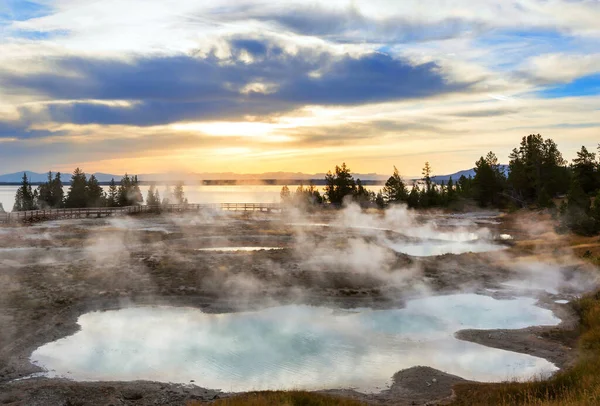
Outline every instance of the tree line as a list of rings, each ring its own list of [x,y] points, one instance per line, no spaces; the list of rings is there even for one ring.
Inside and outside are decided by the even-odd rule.
[[[590,152],[584,145],[577,153],[577,157],[569,163],[564,159],[555,142],[551,138],[545,139],[539,134],[532,134],[522,138],[520,143],[509,155],[508,170],[504,170],[496,155],[490,151],[475,162],[474,176],[462,176],[456,180],[449,178],[448,182],[433,182],[431,163],[426,162],[422,172],[422,177],[409,188],[396,168],[378,193],[366,190],[359,179],[354,179],[345,163],[328,172],[325,178],[324,196],[312,185],[307,188],[300,186],[294,194],[285,185],[281,192],[282,201],[289,204],[318,205],[326,202],[339,207],[345,202],[354,201],[364,207],[384,207],[395,204],[405,204],[412,208],[457,208],[471,201],[481,206],[505,209],[525,207],[550,208],[560,220],[561,226],[582,234],[600,233],[600,143],[598,153]],[[555,199],[565,197],[557,208]]]
[[[13,211],[19,211],[60,208],[114,207],[123,207],[143,204],[144,200],[140,189],[137,175],[131,176],[125,174],[117,184],[114,179],[110,181],[107,192],[101,186],[95,175],[87,176],[80,168],[76,168],[71,177],[69,189],[65,195],[60,171],[55,174],[49,171],[47,180],[34,189],[24,172],[21,184],[16,193]],[[187,204],[183,188],[183,183],[179,182],[172,191],[168,186],[164,193],[164,198],[160,200],[160,195],[154,184],[150,186],[146,199],[146,203],[151,206],[157,206],[171,204]]]

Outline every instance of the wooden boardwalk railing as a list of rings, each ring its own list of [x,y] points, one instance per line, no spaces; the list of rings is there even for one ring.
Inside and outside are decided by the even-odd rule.
[[[4,213],[0,213],[0,223],[19,222],[27,222],[60,219],[77,218],[94,218],[142,213],[173,212],[184,212],[208,210],[219,211],[255,211],[266,212],[281,211],[281,205],[277,203],[216,203],[214,204],[178,204],[154,206],[141,205],[121,207],[108,207],[86,208],[56,209],[36,210]]]

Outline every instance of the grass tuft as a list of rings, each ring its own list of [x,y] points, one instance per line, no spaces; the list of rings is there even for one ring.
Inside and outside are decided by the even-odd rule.
[[[461,384],[454,386],[457,397],[453,405],[506,405],[551,406],[600,405],[600,292],[578,299],[573,304],[581,319],[580,334],[578,343],[579,355],[578,361],[574,367],[559,372],[547,380],[534,380],[522,383],[512,382],[493,384]]]
[[[262,391],[260,392],[251,392],[242,394],[229,398],[221,399],[213,402],[212,405],[217,406],[314,406],[361,406],[366,404],[354,400],[328,395],[311,392],[299,391]],[[200,402],[195,401],[187,404],[187,406],[199,406],[204,404]]]

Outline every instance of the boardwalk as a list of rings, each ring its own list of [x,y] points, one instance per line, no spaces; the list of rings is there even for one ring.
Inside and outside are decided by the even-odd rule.
[[[49,220],[80,218],[95,218],[146,213],[150,213],[165,212],[169,213],[176,212],[190,212],[207,210],[216,211],[223,211],[266,212],[281,211],[281,205],[277,203],[217,203],[215,204],[193,204],[150,206],[143,205],[120,207],[77,208],[69,209],[55,209],[24,211],[20,212],[0,213],[0,222],[4,223],[15,222],[33,222]]]

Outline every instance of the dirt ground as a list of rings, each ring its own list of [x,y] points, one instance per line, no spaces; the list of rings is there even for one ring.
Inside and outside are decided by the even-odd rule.
[[[506,233],[512,236],[503,251],[429,257],[413,257],[379,246],[381,241],[395,240],[410,241],[415,237],[389,230],[341,226],[336,213],[320,213],[301,219],[317,225],[296,224],[287,214],[183,214],[166,217],[149,216],[111,219],[69,220],[0,228],[0,404],[17,405],[179,405],[192,400],[208,401],[231,394],[196,386],[146,382],[75,382],[63,379],[31,378],[41,370],[29,362],[30,355],[38,346],[72,334],[78,330],[77,317],[89,311],[121,308],[133,305],[158,304],[195,307],[207,312],[221,313],[288,303],[298,303],[347,307],[395,308],[421,293],[424,287],[435,293],[468,291],[500,297],[517,294],[503,288],[502,283],[521,277],[518,266],[540,260],[558,268],[566,281],[579,281],[552,293],[536,292],[540,299],[539,305],[553,310],[563,322],[558,327],[533,327],[521,330],[466,330],[456,333],[458,338],[489,346],[533,355],[547,359],[562,368],[572,364],[575,354],[567,335],[559,332],[574,329],[578,321],[569,305],[554,303],[558,299],[569,299],[581,293],[580,285],[593,290],[597,282],[594,268],[582,260],[580,251],[570,249],[567,237],[554,234],[547,217],[504,215],[475,226],[488,228],[491,239]],[[452,385],[463,379],[426,367],[416,367],[396,373],[390,388],[379,393],[366,394],[345,390],[326,391],[376,404],[441,404],[452,397]],[[343,259],[349,248],[378,246],[368,254],[374,258],[357,267],[355,258]],[[242,252],[197,251],[198,249],[225,246],[251,246],[276,247],[282,249]],[[444,232],[454,227],[437,220],[435,231]]]

